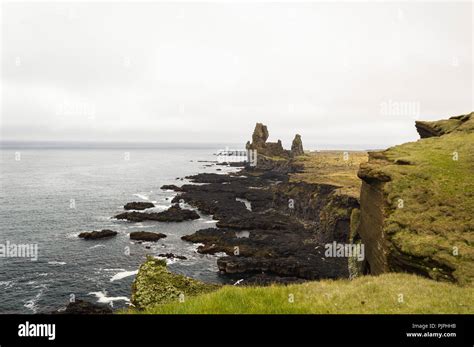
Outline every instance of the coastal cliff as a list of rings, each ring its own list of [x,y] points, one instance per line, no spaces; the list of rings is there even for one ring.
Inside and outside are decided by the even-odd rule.
[[[221,275],[237,279],[236,286],[208,287],[201,283],[192,282],[204,290],[191,291],[191,304],[176,304],[176,295],[187,288],[173,289],[173,300],[152,299],[143,304],[137,298],[137,289],[143,290],[147,298],[156,296],[153,283],[163,282],[161,276],[170,277],[163,264],[155,264],[150,258],[145,265],[154,267],[153,275],[141,268],[134,285],[133,302],[152,313],[277,313],[294,312],[295,305],[284,306],[284,298],[295,293],[304,297],[296,312],[319,313],[422,313],[474,312],[472,304],[474,269],[474,242],[472,213],[474,209],[474,120],[473,113],[437,122],[417,122],[416,127],[423,139],[377,152],[322,151],[304,153],[300,136],[296,136],[291,151],[284,150],[280,141],[267,146],[268,131],[265,125],[257,124],[252,143],[247,144],[248,149],[265,149],[265,154],[260,154],[258,167],[247,166],[237,173],[222,175],[206,173],[187,177],[192,183],[172,188],[179,193],[172,202],[184,201],[217,220],[216,227],[199,230],[181,238],[186,241],[198,243],[197,252],[204,254],[226,253],[216,261]],[[333,242],[365,246],[365,259],[360,262],[350,257],[326,257],[324,247]],[[334,308],[334,301],[318,301],[319,291],[330,298],[346,292],[347,298],[341,301],[347,308]],[[440,304],[433,298],[458,292],[456,299]],[[274,304],[261,306],[253,291],[257,291],[264,302]],[[398,302],[401,293],[410,298],[407,304]],[[181,278],[178,282],[186,284],[189,279]],[[265,287],[269,284],[281,284],[276,286]]]
[[[368,163],[362,164],[358,174],[363,181],[360,196],[361,207],[360,222],[357,232],[366,247],[366,252],[368,272],[377,275],[388,271],[414,273],[438,280],[455,282],[461,284],[473,283],[474,275],[474,222],[472,217],[474,209],[474,118],[473,113],[435,122],[417,122],[416,127],[422,139],[416,142],[408,143],[390,148],[384,151],[370,153]]]

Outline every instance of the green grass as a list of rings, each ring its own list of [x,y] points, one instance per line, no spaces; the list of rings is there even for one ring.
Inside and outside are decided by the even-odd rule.
[[[337,193],[343,194],[358,198],[360,193],[361,181],[357,176],[357,172],[360,164],[368,160],[367,152],[361,151],[322,151],[318,152],[311,152],[299,157],[295,158],[295,164],[300,165],[303,170],[290,176],[290,182],[303,182],[315,184],[327,184],[339,187]]]
[[[264,287],[247,287],[225,286],[215,291],[206,294],[190,297],[184,302],[175,301],[164,304],[150,305],[143,311],[131,309],[121,313],[168,314],[325,314],[385,314],[419,313],[423,314],[434,313],[444,314],[453,313],[474,313],[474,287],[461,287],[453,284],[438,282],[413,275],[391,273],[378,276],[364,276],[351,280],[325,280],[285,286],[279,285]]]
[[[455,281],[464,284],[473,282],[474,275],[474,133],[456,132],[444,136],[425,139],[391,148],[383,153],[393,164],[381,166],[380,170],[390,176],[392,180],[384,186],[390,208],[384,229],[395,247],[402,252],[418,258],[429,258],[449,269],[453,269],[452,275]],[[429,269],[431,278],[442,280],[444,275],[439,274],[436,268]],[[398,207],[399,199],[403,199],[403,208]],[[452,160],[455,152],[458,156],[457,160]],[[397,165],[401,161],[406,165]]]

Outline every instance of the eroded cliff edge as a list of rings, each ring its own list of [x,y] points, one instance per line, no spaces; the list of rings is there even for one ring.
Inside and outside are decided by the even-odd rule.
[[[366,271],[376,274],[392,271],[416,273],[437,280],[468,284],[474,280],[474,117],[471,113],[435,122],[417,122],[416,127],[422,139],[390,148],[383,151],[369,153],[369,162],[361,165],[358,175],[362,180],[360,199],[360,222],[357,228],[357,233],[366,247]]]

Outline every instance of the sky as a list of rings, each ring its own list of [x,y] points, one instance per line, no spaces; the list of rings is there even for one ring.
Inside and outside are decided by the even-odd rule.
[[[45,3],[23,2],[3,2],[1,24],[1,140],[30,141],[88,141],[246,143],[257,121],[268,125],[271,142],[280,138],[288,149],[295,133],[301,134],[306,147],[350,145],[377,148],[418,139],[414,124],[415,119],[434,120],[471,112],[473,108],[472,3],[434,2],[278,2],[181,2],[135,3],[130,1],[94,3],[72,2]]]

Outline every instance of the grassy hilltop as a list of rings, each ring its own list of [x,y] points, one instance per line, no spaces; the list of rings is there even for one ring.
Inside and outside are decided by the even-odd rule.
[[[437,122],[416,122],[421,135],[427,137],[415,142],[406,143],[375,154],[368,163],[363,165],[361,171],[363,178],[376,190],[377,184],[370,181],[385,182],[382,189],[384,200],[380,209],[384,216],[383,225],[378,225],[374,217],[365,224],[367,230],[380,228],[384,236],[386,248],[376,256],[380,259],[387,258],[380,262],[385,264],[389,271],[408,271],[418,273],[434,279],[467,284],[474,282],[474,116],[471,114]]]

